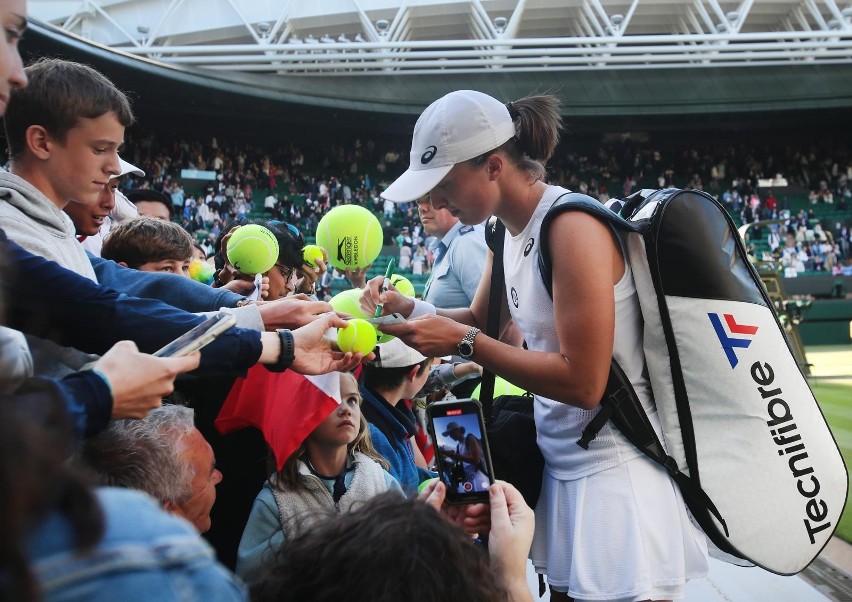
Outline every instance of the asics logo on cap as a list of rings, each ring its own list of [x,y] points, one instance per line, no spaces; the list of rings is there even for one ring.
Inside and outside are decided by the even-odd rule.
[[[428,147],[426,151],[422,154],[421,159],[421,164],[425,165],[429,163],[433,159],[437,152],[437,147],[433,145]]]

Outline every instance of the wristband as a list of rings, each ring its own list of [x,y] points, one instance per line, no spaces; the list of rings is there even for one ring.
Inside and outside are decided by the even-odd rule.
[[[414,308],[407,318],[407,319],[411,319],[426,315],[435,315],[437,312],[436,308],[433,304],[417,299],[413,299],[414,303]]]
[[[279,336],[281,344],[281,349],[278,360],[275,364],[267,364],[266,367],[270,372],[282,372],[288,369],[292,364],[295,358],[295,343],[293,333],[287,329],[279,329],[277,332]]]

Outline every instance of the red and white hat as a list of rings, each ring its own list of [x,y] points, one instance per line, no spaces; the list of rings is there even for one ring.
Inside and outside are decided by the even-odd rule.
[[[502,102],[484,93],[468,90],[460,90],[448,94],[432,103],[421,115],[416,123],[413,135],[409,168],[380,195],[387,200],[401,202],[416,200],[432,190],[456,164],[469,160],[499,147],[515,135],[515,126],[507,108]]]

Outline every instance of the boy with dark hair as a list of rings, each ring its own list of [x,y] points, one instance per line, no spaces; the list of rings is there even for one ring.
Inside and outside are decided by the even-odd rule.
[[[142,216],[122,222],[113,228],[105,240],[101,252],[102,257],[136,270],[151,272],[164,272],[189,277],[189,266],[193,256],[194,246],[193,238],[176,223],[149,217]]]
[[[389,463],[389,471],[408,495],[416,494],[419,483],[436,476],[425,468],[425,459],[418,467],[417,458],[423,458],[413,439],[417,431],[417,419],[403,400],[412,398],[422,388],[428,377],[433,359],[424,356],[397,338],[376,346],[376,359],[363,365],[361,392],[363,400],[362,410],[370,425],[370,432],[375,448]]]
[[[126,196],[137,208],[139,214],[163,220],[170,221],[173,219],[173,205],[170,198],[165,193],[152,189],[136,189],[127,192]]]
[[[117,152],[124,140],[124,131],[134,120],[128,99],[105,77],[93,69],[81,64],[58,59],[43,59],[26,68],[30,85],[11,94],[5,118],[11,172],[0,172],[0,219],[0,225],[11,239],[33,253],[55,261],[91,279],[96,280],[92,267],[83,249],[76,239],[73,223],[61,210],[70,202],[94,205],[112,176],[122,173]]]

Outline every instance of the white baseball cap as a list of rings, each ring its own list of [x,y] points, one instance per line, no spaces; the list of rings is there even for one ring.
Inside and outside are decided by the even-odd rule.
[[[119,157],[120,168],[121,170],[118,175],[113,176],[113,178],[123,176],[131,173],[138,176],[145,176],[145,172],[141,169]]]
[[[394,368],[409,367],[424,361],[426,357],[413,348],[408,346],[399,339],[395,338],[390,341],[377,345],[374,351],[376,355],[375,359],[370,362],[373,366],[384,368]]]
[[[416,200],[432,190],[457,163],[469,160],[497,148],[516,135],[515,126],[507,108],[503,103],[484,93],[468,90],[460,90],[448,94],[432,103],[421,115],[416,123],[413,135],[409,168],[380,195],[387,200],[401,202]]]

